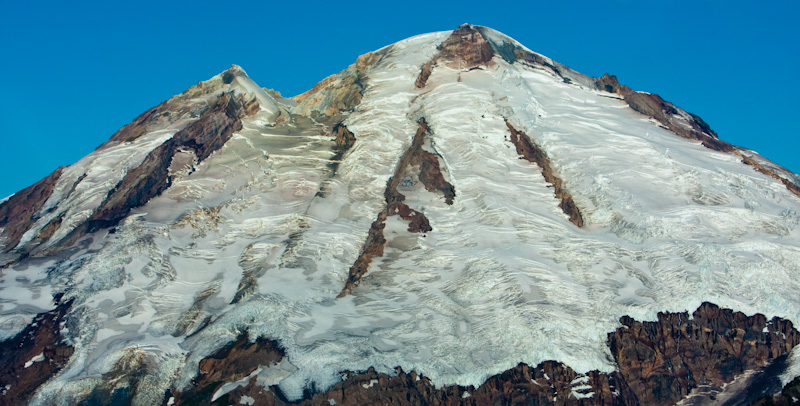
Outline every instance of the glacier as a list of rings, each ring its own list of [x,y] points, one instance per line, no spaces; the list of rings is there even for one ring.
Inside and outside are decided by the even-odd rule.
[[[254,84],[239,67],[227,88],[256,99],[261,109],[220,149],[199,164],[189,156],[168,190],[136,209],[112,231],[98,230],[71,250],[10,266],[0,271],[0,339],[20,332],[36,313],[53,309],[56,293],[74,301],[72,313],[81,323],[67,323],[61,332],[76,349],[70,363],[36,393],[31,404],[71,404],[70,394],[85,393],[127,353],[140,352],[157,363],[157,382],[148,395],[156,398],[172,385],[185,389],[196,374],[199,361],[245,332],[253,339],[264,336],[279,341],[286,351],[286,365],[260,368],[256,374],[279,386],[289,399],[299,399],[309,387],[326,388],[341,380],[343,371],[416,371],[438,384],[480,385],[487,377],[524,362],[531,365],[557,359],[579,372],[615,369],[605,342],[623,315],[652,321],[658,312],[695,310],[704,300],[742,311],[800,321],[800,281],[800,200],[779,181],[744,165],[738,154],[710,150],[697,142],[678,137],[656,121],[633,110],[615,94],[592,88],[590,79],[564,67],[562,76],[546,68],[507,61],[497,56],[481,70],[437,63],[423,89],[414,86],[421,69],[452,32],[444,31],[410,38],[373,52],[378,62],[369,67],[361,102],[341,119],[357,140],[332,174],[329,163],[334,154],[328,123],[319,118],[281,124],[281,114],[290,115],[296,103],[273,95]],[[193,120],[187,117],[132,141],[101,148],[66,169],[34,226],[23,236],[23,246],[57,215],[65,219],[51,241],[58,241],[92,213],[126,172],[140,164],[147,154]],[[452,206],[410,177],[399,186],[407,205],[428,217],[433,231],[409,234],[406,222],[394,215],[386,218],[384,251],[351,294],[337,299],[375,216],[384,207],[384,191],[400,156],[408,147],[422,117],[433,130],[424,148],[439,155],[443,174],[457,192]],[[510,142],[507,121],[544,149],[584,217],[584,228],[569,222],[536,164],[521,159]],[[497,47],[520,44],[496,31],[483,29],[484,36]],[[213,93],[206,93],[180,103],[204,104]],[[770,162],[750,150],[739,151],[765,165]],[[222,86],[220,73],[209,86]],[[242,295],[243,280],[251,288]]]

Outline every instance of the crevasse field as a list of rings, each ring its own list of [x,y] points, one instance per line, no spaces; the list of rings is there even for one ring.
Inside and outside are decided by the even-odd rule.
[[[437,65],[423,90],[414,86],[422,65],[432,59],[450,31],[412,37],[380,50],[386,56],[369,71],[363,100],[344,122],[357,139],[332,178],[328,165],[333,144],[329,130],[312,123],[289,131],[275,123],[279,103],[242,74],[230,87],[258,97],[262,108],[223,148],[172,183],[171,189],[138,209],[112,234],[100,230],[73,251],[3,270],[0,285],[0,325],[3,339],[18,333],[37,313],[53,309],[52,295],[61,292],[75,300],[73,315],[82,322],[63,326],[76,351],[70,364],[36,394],[33,404],[69,403],[67,394],[93,386],[127,350],[144,351],[158,361],[158,395],[171,385],[186,386],[197,372],[197,362],[236,338],[241,331],[278,340],[287,350],[284,362],[257,370],[262,383],[278,385],[288,398],[298,398],[312,382],[321,389],[341,380],[341,371],[374,368],[391,374],[397,366],[429,376],[435,384],[480,384],[487,377],[522,363],[559,360],[580,372],[615,368],[605,345],[606,334],[617,328],[620,315],[653,321],[659,311],[692,311],[705,300],[750,314],[758,312],[800,322],[800,229],[800,201],[778,181],[754,171],[733,154],[717,152],[677,136],[632,109],[616,95],[594,90],[578,74],[570,85],[549,70],[495,58],[488,68],[469,70]],[[337,299],[377,213],[383,209],[386,183],[413,137],[423,116],[433,132],[423,148],[441,155],[442,171],[457,193],[452,207],[411,176],[398,188],[411,208],[425,214],[434,230],[424,234],[409,234],[406,221],[392,215],[386,222],[386,248],[351,295]],[[68,168],[43,210],[51,210],[25,238],[29,239],[54,216],[63,214],[62,236],[91,215],[112,188],[153,149],[187,124],[180,120],[172,126],[94,153]],[[518,158],[504,118],[545,150],[585,218],[584,229],[569,223],[537,165]],[[231,305],[243,276],[256,281],[255,292]],[[489,30],[488,40],[498,43],[514,40]],[[80,176],[79,192],[61,199]],[[187,151],[185,168],[195,166]],[[753,152],[749,152],[759,163],[770,164]],[[207,103],[201,96],[185,103]],[[316,196],[324,183],[325,197]]]

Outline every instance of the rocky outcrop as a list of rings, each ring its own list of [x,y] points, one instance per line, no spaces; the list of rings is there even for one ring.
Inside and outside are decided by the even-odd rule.
[[[37,315],[31,324],[13,338],[0,343],[0,396],[0,406],[22,405],[26,403],[33,395],[37,388],[53,376],[65,366],[73,352],[73,347],[63,342],[61,335],[62,324],[71,305],[70,300],[57,306],[54,310]]]
[[[59,167],[49,175],[33,185],[13,195],[6,201],[0,205],[0,246],[5,251],[10,251],[16,247],[24,234],[38,219],[37,214],[43,205],[51,195],[64,167]]]
[[[456,29],[439,47],[438,60],[447,63],[452,63],[455,67],[465,69],[480,65],[485,65],[493,58],[494,53],[489,43],[473,25],[469,24],[463,24]]]
[[[277,342],[268,339],[260,338],[251,343],[246,334],[241,334],[237,339],[212,355],[199,361],[199,372],[197,376],[192,382],[191,388],[182,392],[173,388],[171,395],[173,405],[206,405],[212,403],[212,397],[218,389],[226,383],[239,381],[247,377],[261,366],[268,366],[282,360],[285,354]],[[218,400],[219,404],[228,404],[228,397],[224,395]]]
[[[87,221],[76,228],[62,241],[61,245],[68,246],[87,233],[114,226],[127,216],[131,209],[142,206],[154,197],[158,196],[171,185],[172,176],[169,169],[175,154],[181,151],[192,151],[200,163],[227,142],[234,133],[242,128],[241,119],[258,111],[259,106],[256,99],[245,99],[244,94],[223,93],[216,101],[213,106],[204,112],[202,116],[149,153],[142,163],[136,168],[128,172],[115,188],[111,190],[104,201]]]
[[[124,352],[111,371],[102,375],[102,378],[95,380],[99,383],[86,394],[71,401],[78,406],[115,405],[148,404],[156,404],[162,401],[163,395],[150,389],[157,388],[159,384],[157,374],[157,362],[154,356],[146,351],[135,348],[128,348]]]
[[[436,62],[436,58],[433,59],[422,65],[420,73],[417,78],[415,82],[415,86],[420,89],[425,87],[428,79],[432,73],[434,67]]]
[[[522,363],[499,374],[490,377],[478,387],[453,385],[437,388],[425,377],[398,368],[393,375],[378,373],[372,369],[359,373],[346,372],[342,381],[322,393],[307,392],[298,402],[287,401],[278,387],[260,387],[254,377],[228,394],[224,404],[236,404],[246,399],[254,399],[260,405],[346,406],[367,405],[554,405],[672,405],[684,398],[699,385],[720,385],[729,382],[746,371],[758,368],[785,354],[798,343],[800,336],[789,321],[775,318],[769,321],[762,315],[748,316],[704,302],[691,316],[687,313],[661,313],[655,322],[639,322],[625,316],[621,320],[622,326],[608,336],[608,345],[619,369],[609,374],[596,371],[581,374],[556,361],[545,361],[534,367]],[[797,386],[789,385],[783,399],[789,398]]]
[[[233,67],[207,81],[202,81],[180,94],[173,97],[146,111],[112,135],[109,140],[102,144],[99,149],[115,144],[134,141],[151,130],[165,128],[180,119],[201,117],[206,111],[214,106],[212,98],[210,104],[205,98],[213,93],[222,91],[226,85],[230,85],[237,76],[247,76],[240,67],[234,65]]]
[[[132,142],[146,133],[149,124],[157,120],[167,109],[168,102],[166,101],[146,111],[136,118],[130,123],[124,126],[114,134],[112,136],[105,145],[111,142]]]
[[[638,92],[620,84],[615,76],[606,74],[595,80],[596,89],[620,95],[631,108],[640,113],[653,118],[670,131],[684,138],[697,140],[710,149],[718,151],[729,152],[734,151],[734,146],[719,139],[717,135],[699,116],[683,111],[670,102],[665,101],[657,94]]]
[[[356,63],[339,73],[325,78],[309,90],[292,98],[298,105],[292,109],[293,114],[311,117],[328,116],[334,116],[342,112],[351,111],[360,103],[366,87],[366,79],[368,71],[383,58],[384,54],[379,51],[364,54],[358,57]]]
[[[563,187],[563,181],[556,175],[549,158],[546,153],[529,138],[525,133],[520,131],[515,128],[506,120],[506,124],[511,134],[510,138],[521,158],[538,165],[545,180],[553,186],[555,197],[560,200],[559,206],[573,224],[582,227],[584,223],[582,215],[578,207],[575,203],[572,197]]]
[[[398,368],[393,376],[371,370],[360,373],[346,373],[345,379],[322,393],[309,392],[298,402],[289,402],[277,387],[260,386],[256,377],[243,381],[259,368],[280,362],[286,356],[277,342],[262,338],[252,343],[245,334],[199,362],[197,376],[187,390],[172,389],[162,401],[173,405],[236,404],[246,399],[253,399],[264,405],[454,405],[521,404],[560,405],[671,405],[684,398],[700,385],[724,385],[744,372],[761,367],[786,354],[800,342],[800,335],[789,321],[775,318],[769,321],[761,314],[749,316],[705,302],[690,316],[688,312],[659,314],[655,322],[639,322],[627,317],[620,319],[623,326],[608,335],[608,344],[617,365],[617,371],[608,374],[595,371],[581,374],[556,361],[546,361],[534,367],[522,364],[491,377],[478,387],[456,385],[437,388],[428,379],[413,372],[407,373]],[[62,342],[58,332],[71,303],[64,303],[51,312],[40,314],[32,324],[17,336],[0,346],[0,359],[7,367],[0,376],[0,405],[24,404],[38,387],[65,365],[72,353],[72,348]],[[85,398],[76,400],[78,404],[104,404],[113,399],[127,405],[148,382],[149,362],[143,351],[130,350]],[[788,404],[797,391],[797,380],[786,387],[781,395],[759,400],[757,405]],[[243,383],[212,402],[212,397],[224,384],[239,381]]]
[[[598,90],[619,94],[633,110],[653,118],[670,131],[682,137],[701,141],[701,144],[710,149],[725,152],[732,152],[742,157],[742,162],[753,167],[757,171],[780,181],[785,185],[787,189],[796,195],[800,196],[800,188],[790,180],[780,176],[759,164],[755,160],[740,153],[735,146],[719,139],[716,133],[699,116],[683,111],[671,103],[663,100],[659,95],[635,91],[625,86],[620,85],[616,77],[607,73],[603,76],[596,79],[595,84]]]
[[[424,88],[428,79],[437,63],[442,63],[456,69],[469,69],[487,64],[492,60],[494,53],[491,45],[477,29],[472,24],[463,24],[456,29],[444,42],[437,47],[438,52],[436,56],[422,66],[415,84],[417,88]]]
[[[749,157],[744,155],[738,151],[734,152],[742,158],[742,163],[752,166],[754,170],[780,181],[781,181],[788,190],[798,196],[800,196],[800,187],[799,187],[788,179],[780,176],[774,172],[768,169],[761,165],[753,159]]]
[[[386,242],[383,232],[387,216],[397,215],[409,222],[408,231],[414,233],[425,233],[433,230],[424,214],[413,209],[404,203],[405,196],[397,190],[402,180],[414,181],[410,178],[418,179],[428,191],[440,194],[444,197],[447,204],[452,205],[455,194],[455,188],[449,182],[444,179],[439,162],[439,156],[423,148],[427,137],[432,132],[424,118],[420,118],[418,122],[418,129],[409,148],[404,152],[397,163],[394,175],[388,181],[384,194],[386,205],[372,224],[361,252],[348,274],[348,278],[342,291],[337,297],[341,298],[350,293],[358,284],[360,280],[367,272],[373,257],[383,256],[383,247]]]
[[[749,316],[705,302],[690,316],[688,312],[678,313],[659,313],[657,322],[638,322],[624,316],[620,321],[624,327],[609,335],[609,347],[618,367],[618,373],[630,388],[639,404],[656,405],[672,405],[701,385],[721,386],[746,371],[758,368],[787,353],[800,342],[800,336],[790,321],[774,318],[769,321],[761,314]]]

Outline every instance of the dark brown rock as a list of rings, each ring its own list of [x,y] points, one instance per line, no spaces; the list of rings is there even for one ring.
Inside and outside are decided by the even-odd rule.
[[[389,179],[384,193],[386,205],[372,224],[361,252],[348,274],[348,278],[342,291],[337,297],[341,298],[350,293],[358,284],[361,278],[367,272],[373,257],[383,256],[383,247],[386,241],[383,234],[386,217],[393,215],[398,215],[403,219],[409,221],[408,231],[414,233],[422,233],[432,231],[429,221],[422,213],[411,208],[403,202],[406,197],[397,190],[402,179],[412,174],[412,168],[418,172],[414,173],[428,191],[442,194],[447,204],[452,205],[455,194],[454,187],[445,180],[440,168],[438,155],[427,151],[422,148],[425,140],[425,136],[430,134],[430,129],[424,118],[420,118],[418,127],[411,144],[398,161],[394,175]]]
[[[420,73],[415,83],[417,88],[424,88],[426,84],[428,79],[432,73],[433,68],[436,62],[436,58],[433,59],[422,65]]]
[[[132,142],[147,132],[147,126],[158,118],[160,114],[161,114],[168,109],[168,101],[166,101],[146,111],[136,118],[130,123],[124,126],[114,134],[112,136],[105,145],[109,142]]]
[[[506,124],[511,134],[511,142],[515,145],[517,153],[523,158],[528,161],[537,164],[541,169],[542,174],[546,181],[553,186],[555,197],[560,199],[559,206],[573,224],[582,227],[584,223],[581,212],[575,203],[571,195],[564,189],[562,180],[558,177],[553,169],[549,158],[546,153],[529,138],[525,133],[520,131],[515,128],[506,120]]]
[[[62,241],[61,245],[68,246],[87,233],[117,225],[134,208],[144,205],[151,199],[159,195],[171,185],[171,177],[169,169],[173,157],[179,150],[186,149],[193,151],[199,162],[204,160],[226,143],[234,133],[242,128],[241,118],[255,113],[259,108],[256,99],[246,100],[242,94],[223,93],[209,109],[205,111],[199,119],[177,133],[151,152],[138,167],[128,172],[122,180],[109,193],[104,201],[87,221],[76,228]]]
[[[215,151],[222,147],[234,133],[242,128],[241,117],[257,112],[258,106],[255,100],[245,100],[242,95],[223,94],[217,99],[216,103],[197,120],[152,151],[138,167],[128,172],[121,182],[111,191],[106,199],[87,222],[89,232],[99,229],[115,225],[128,214],[131,209],[143,205],[152,198],[159,195],[170,186],[171,180],[168,169],[175,153],[182,148],[192,149],[200,163]]]
[[[0,406],[20,405],[25,404],[39,387],[64,367],[73,353],[73,347],[63,342],[60,333],[62,323],[71,306],[71,301],[59,305],[52,311],[40,314],[35,317],[32,323],[15,337],[0,343],[0,401]]]
[[[260,405],[346,406],[367,405],[469,405],[473,406],[496,405],[671,405],[683,398],[699,383],[712,382],[718,384],[729,382],[744,371],[762,366],[770,360],[787,353],[798,341],[798,333],[788,321],[775,318],[768,323],[763,315],[747,316],[705,302],[689,319],[689,313],[661,313],[656,322],[638,322],[625,316],[621,320],[623,326],[609,335],[609,345],[620,369],[609,374],[596,371],[580,374],[560,362],[546,361],[534,367],[522,363],[499,374],[490,377],[478,387],[453,385],[437,388],[425,377],[398,368],[392,376],[370,369],[360,373],[346,372],[342,381],[323,392],[307,391],[302,399],[293,402],[286,399],[278,387],[260,387],[254,378],[220,398],[215,404],[240,404],[246,395]],[[202,380],[198,378],[198,387],[176,397],[176,405],[209,404],[210,397],[222,382],[239,380],[256,367],[250,364],[239,373],[229,373],[225,360],[231,358],[232,352],[222,351],[210,361],[201,364],[201,369],[209,374],[218,369],[227,371]],[[788,385],[783,396],[762,400],[771,402],[786,401],[797,393],[797,383]],[[762,405],[791,403],[758,403]]]
[[[766,168],[761,165],[757,162],[751,158],[744,155],[737,151],[735,153],[741,157],[743,163],[752,166],[754,170],[773,178],[782,182],[787,189],[796,195],[800,197],[800,187],[793,183],[789,180],[780,176]]]
[[[343,153],[349,150],[355,144],[356,140],[355,136],[343,123],[339,123],[333,127],[333,132],[335,135],[335,142],[337,146]]]
[[[595,80],[596,89],[619,94],[632,109],[640,113],[655,119],[670,131],[682,137],[701,141],[702,145],[717,151],[730,152],[734,150],[734,146],[719,139],[717,135],[699,116],[689,113],[690,119],[678,118],[679,112],[675,105],[664,100],[657,94],[638,92],[620,84],[615,76],[607,74]]]
[[[348,273],[348,278],[343,289],[337,297],[340,298],[350,294],[352,290],[357,286],[361,279],[367,272],[373,258],[382,256],[384,245],[386,242],[383,232],[385,225],[385,221],[388,214],[388,208],[378,213],[378,218],[373,222],[369,230],[367,238],[359,255]]]
[[[59,167],[49,175],[33,185],[18,192],[0,205],[0,226],[2,230],[0,245],[4,251],[9,251],[15,248],[24,234],[38,219],[37,213],[51,195],[64,167]]]
[[[468,24],[464,24],[460,26],[438,47],[439,51],[437,58],[440,61],[455,63],[459,68],[468,69],[475,66],[485,65],[493,58],[494,53],[489,43],[474,26]]]
[[[437,47],[438,53],[428,62],[423,65],[415,83],[417,88],[424,88],[436,64],[441,62],[455,68],[469,70],[478,67],[487,65],[492,60],[494,53],[492,46],[483,36],[476,27],[469,24],[463,24],[456,29],[444,42]]]
[[[184,392],[173,390],[174,405],[210,405],[212,397],[217,390],[226,383],[238,381],[244,379],[261,366],[268,366],[281,361],[285,355],[283,349],[274,341],[268,339],[260,338],[254,342],[250,342],[246,334],[241,334],[237,339],[212,355],[200,361],[198,375],[193,381],[190,389]],[[223,396],[215,404],[229,404],[227,396]]]
[[[765,317],[759,314],[750,317],[709,303],[705,303],[690,316],[688,312],[676,313],[659,313],[657,322],[638,322],[624,316],[620,321],[624,326],[609,335],[609,348],[617,363],[620,377],[627,383],[641,404],[656,405],[671,405],[683,398],[699,385],[720,385],[730,382],[739,374],[766,365],[768,361],[787,353],[800,342],[800,336],[789,321],[775,318],[768,323]],[[764,333],[765,326],[769,332]]]

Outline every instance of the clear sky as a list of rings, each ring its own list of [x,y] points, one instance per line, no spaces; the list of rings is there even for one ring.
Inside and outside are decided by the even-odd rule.
[[[513,37],[530,48],[590,76],[599,76],[608,71],[633,89],[655,93],[706,120],[722,139],[754,150],[793,171],[800,173],[798,115],[800,88],[800,1],[780,0],[759,2],[731,0],[491,1],[320,2],[294,1],[225,2],[141,1],[133,2],[37,1],[6,1],[0,9],[0,75],[5,79],[0,91],[0,137],[3,149],[0,161],[0,198],[32,184],[61,165],[68,165],[83,157],[148,108],[238,63],[256,82],[289,96],[304,92],[320,80],[349,66],[357,56],[413,35],[452,29],[465,22],[492,27]]]

